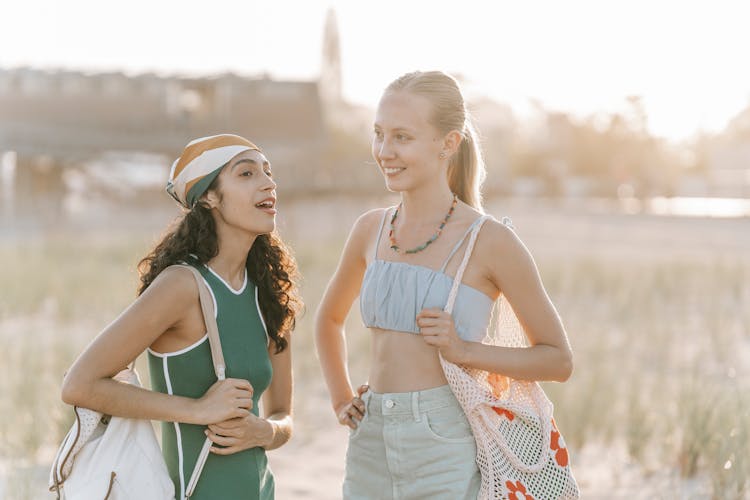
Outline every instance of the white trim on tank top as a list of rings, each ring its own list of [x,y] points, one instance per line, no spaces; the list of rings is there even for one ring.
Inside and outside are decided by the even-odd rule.
[[[247,270],[245,272],[243,284],[239,290],[236,290],[229,285],[223,278],[210,267],[206,264],[203,264],[209,271],[227,287],[229,291],[236,295],[240,295],[245,289],[247,285],[248,281]]]
[[[178,452],[178,462],[180,486],[180,499],[184,499],[185,495],[185,484],[183,467],[184,465],[184,460],[182,444],[182,440],[180,428],[180,424],[177,422],[173,422],[175,430]],[[173,395],[173,390],[169,373],[168,362],[168,358],[164,357],[162,361],[164,377],[168,394]]]
[[[208,339],[208,332],[203,337],[194,343],[186,347],[176,351],[167,352],[163,353],[157,352],[153,350],[149,347],[147,351],[154,356],[162,358],[175,356],[178,355],[183,354],[197,347]]]
[[[255,300],[257,311],[265,332],[267,339],[267,346],[269,346],[271,341],[263,315],[259,304],[258,293],[258,288],[256,285],[255,290]]]

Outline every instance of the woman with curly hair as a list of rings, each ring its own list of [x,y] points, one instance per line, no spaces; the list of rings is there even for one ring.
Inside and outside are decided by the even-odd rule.
[[[272,178],[269,161],[258,147],[240,136],[225,134],[193,140],[173,164],[167,191],[185,208],[183,215],[155,248],[139,264],[141,282],[137,299],[84,350],[66,375],[61,395],[66,403],[101,411],[105,414],[162,421],[162,448],[177,498],[184,498],[189,478],[207,435],[214,443],[192,498],[273,499],[274,481],[264,451],[282,446],[291,436],[292,380],[290,335],[302,305],[295,282],[296,262],[275,231],[276,184]],[[194,274],[185,265],[197,268],[212,295],[228,378],[217,382]],[[111,378],[144,351],[148,352],[152,391],[117,382]],[[262,394],[264,414],[261,418],[257,404]]]

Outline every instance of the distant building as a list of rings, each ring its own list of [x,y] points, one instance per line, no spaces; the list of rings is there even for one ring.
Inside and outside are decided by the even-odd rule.
[[[131,76],[120,73],[87,74],[75,71],[51,71],[24,68],[0,70],[0,151],[16,151],[20,170],[42,156],[56,164],[76,164],[109,151],[158,153],[174,158],[189,140],[201,136],[225,132],[238,133],[259,144],[279,168],[279,175],[294,188],[295,181],[305,182],[298,169],[314,170],[320,166],[316,162],[325,146],[326,136],[318,81],[277,81],[266,78],[247,78],[232,74],[198,78],[146,74]]]
[[[3,193],[10,193],[17,215],[34,213],[46,217],[58,217],[61,212],[65,189],[65,169],[100,159],[113,152],[121,155],[149,153],[165,159],[153,167],[164,169],[169,160],[177,156],[188,141],[197,137],[226,132],[238,133],[257,143],[272,161],[277,177],[287,192],[314,189],[327,139],[318,81],[275,81],[266,77],[250,78],[229,74],[200,78],[146,74],[131,76],[120,73],[89,74],[77,71],[51,71],[22,68],[18,69],[0,69],[0,153],[13,152],[13,175],[6,175],[3,179],[13,179],[13,187],[3,186]]]

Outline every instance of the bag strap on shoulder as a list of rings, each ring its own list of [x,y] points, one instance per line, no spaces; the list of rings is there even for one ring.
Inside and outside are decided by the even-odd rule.
[[[218,380],[224,380],[226,368],[216,320],[213,295],[211,293],[203,277],[198,270],[191,266],[182,264],[179,266],[188,268],[194,275],[199,291],[200,303],[207,332],[209,341],[214,369]],[[212,443],[210,439],[206,438],[196,462],[195,466],[188,482],[185,493],[185,498],[190,498],[194,491],[208,457]]]
[[[474,226],[471,232],[467,246],[465,250],[463,259],[455,275],[453,282],[444,311],[450,314],[452,312],[460,283],[461,284],[462,278],[475,244],[479,232],[484,223],[491,217],[488,215],[482,215],[474,225]]]
[[[192,266],[188,265],[179,264],[179,266],[189,269],[195,277],[199,292],[200,303],[203,315],[204,322],[207,330],[214,370],[218,380],[224,380],[226,368],[217,325],[216,320],[213,297],[203,277],[199,271]]]

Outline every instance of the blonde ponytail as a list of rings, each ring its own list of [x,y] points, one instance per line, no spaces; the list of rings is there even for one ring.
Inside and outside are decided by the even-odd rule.
[[[485,175],[485,167],[480,145],[479,145],[476,132],[471,121],[467,120],[459,149],[451,159],[448,170],[448,182],[452,192],[456,194],[462,201],[483,212],[481,188]]]

